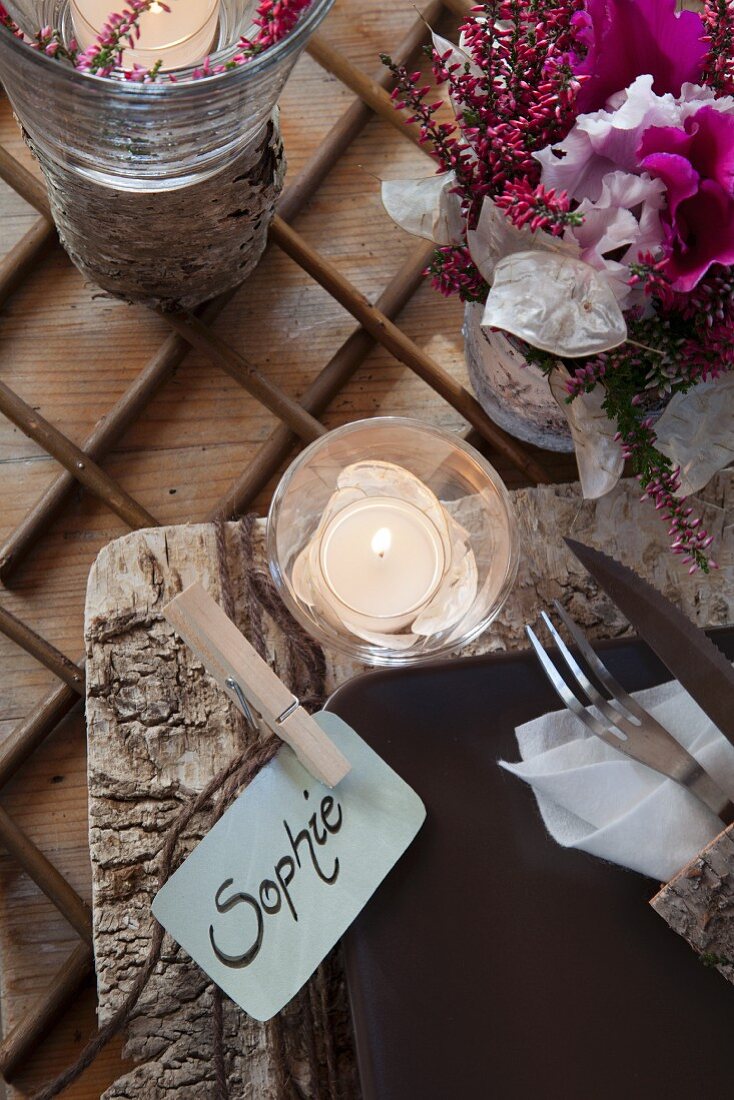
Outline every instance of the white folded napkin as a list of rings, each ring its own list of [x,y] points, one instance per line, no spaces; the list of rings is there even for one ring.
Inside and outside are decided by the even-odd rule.
[[[515,764],[499,760],[500,765],[532,785],[547,829],[559,845],[577,848],[666,882],[724,828],[721,822],[704,804],[677,783],[622,755],[588,732],[579,720],[565,710],[546,715],[517,728],[516,733],[522,762]],[[676,680],[660,687],[637,693],[634,697],[691,752],[730,797],[734,798],[734,749]]]

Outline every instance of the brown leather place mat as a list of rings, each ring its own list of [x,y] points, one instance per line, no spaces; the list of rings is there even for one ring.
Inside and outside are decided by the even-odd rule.
[[[529,653],[456,660],[416,669],[371,673],[343,685],[329,703],[412,785],[427,804],[428,818],[418,837],[352,927],[344,942],[364,1100],[481,1100],[492,1097],[579,1100],[726,1095],[731,1089],[734,991],[718,974],[708,969],[647,905],[658,884],[637,874],[556,845],[546,834],[530,788],[498,767],[497,757],[518,759],[514,726],[557,707],[557,700]],[[633,640],[601,645],[612,673],[631,691],[671,678],[645,646]],[[734,628],[714,634],[719,645],[734,660]]]

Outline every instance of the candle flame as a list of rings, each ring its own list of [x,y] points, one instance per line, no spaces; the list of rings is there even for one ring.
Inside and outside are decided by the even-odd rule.
[[[382,558],[390,548],[392,541],[392,535],[389,528],[384,527],[377,530],[371,541],[371,548],[376,555]]]

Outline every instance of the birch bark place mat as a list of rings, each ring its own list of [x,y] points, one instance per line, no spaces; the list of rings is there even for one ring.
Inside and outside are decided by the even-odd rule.
[[[648,905],[659,884],[581,852],[561,848],[546,833],[531,789],[500,770],[496,758],[516,759],[515,726],[557,708],[557,699],[532,654],[483,656],[416,669],[375,673],[352,681],[334,694],[328,706],[351,725],[359,721],[361,735],[417,792],[428,808],[425,828],[345,936],[345,957],[364,1100],[444,1100],[448,1096],[559,1100],[617,1100],[621,1097],[664,1096],[682,1100],[700,1091],[704,1066],[706,1096],[728,1091],[731,1079],[731,1026],[734,1004],[731,987],[701,961]],[[605,663],[624,686],[636,690],[670,679],[667,670],[636,640],[602,643]],[[734,660],[734,629],[718,632],[717,643]]]
[[[287,683],[294,673],[293,646],[255,599],[264,574],[263,522],[259,521],[250,538],[242,524],[227,524],[219,541],[213,525],[179,526],[136,532],[110,543],[100,554],[90,575],[86,609],[89,814],[94,906],[94,939],[101,1022],[109,1018],[141,971],[151,937],[150,903],[159,885],[161,833],[186,798],[198,791],[235,752],[237,736],[229,704],[173,635],[161,615],[166,601],[197,578],[220,603],[233,596],[235,620],[248,636],[261,627],[273,668]],[[593,637],[614,637],[627,630],[626,623],[563,546],[562,535],[569,532],[637,567],[662,591],[685,607],[700,625],[721,625],[734,619],[731,538],[734,515],[734,472],[723,472],[705,490],[705,522],[722,546],[722,569],[704,582],[688,577],[666,550],[666,532],[653,510],[640,506],[636,482],[623,482],[614,493],[595,504],[581,502],[578,486],[550,486],[513,493],[523,554],[517,584],[499,618],[472,648],[475,653],[525,648],[522,626],[558,597]],[[127,1029],[126,1055],[140,1063],[105,1092],[106,1099],[140,1096],[210,1096],[212,1075],[211,986],[181,952],[171,951],[147,988]],[[302,1019],[308,1013],[319,1060],[331,1056],[344,1097],[358,1096],[339,970],[331,963],[318,976],[319,984],[285,1012],[285,1038],[295,1074],[304,1063]],[[266,1099],[276,1088],[266,1029],[225,1001],[224,1033],[232,1094]],[[518,1034],[530,1045],[549,1023],[535,1016],[532,1002],[516,1008]],[[359,670],[347,661],[326,656],[324,689],[329,693]],[[455,902],[469,904],[477,882],[458,877],[449,884]],[[567,937],[578,937],[581,952],[594,939],[589,927],[575,927],[571,907]],[[437,1018],[449,1020],[457,1007],[450,997],[456,984],[433,1006]],[[537,916],[543,906],[543,897],[526,881],[524,905]],[[418,700],[412,722],[429,721],[434,699]],[[637,887],[642,910],[651,893],[645,880],[627,876]],[[446,746],[460,737],[460,726],[451,722],[445,732]],[[483,807],[466,801],[466,813],[480,824]],[[442,766],[447,785],[452,783],[452,754],[448,751]],[[187,850],[200,834],[194,824],[185,838]],[[307,1076],[299,1082],[307,1096],[317,1094]],[[482,704],[490,714],[494,703],[488,694]],[[488,913],[485,936],[491,941],[492,924]],[[531,811],[521,820],[533,824]]]

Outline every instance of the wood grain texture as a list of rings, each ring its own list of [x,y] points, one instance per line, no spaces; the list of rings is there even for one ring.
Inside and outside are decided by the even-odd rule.
[[[100,467],[95,464],[87,455],[52,424],[41,416],[7,386],[0,382],[0,412],[67,469],[90,491],[106,504],[130,526],[150,526],[157,522],[154,517],[143,508]]]
[[[19,1067],[27,1061],[28,1043],[32,1044],[34,1048],[41,1042],[56,1019],[68,1006],[70,996],[77,996],[84,981],[93,973],[94,959],[91,945],[81,941],[71,952],[49,983],[43,997],[38,997],[15,1027],[5,1034],[0,1045],[0,1071],[5,1079],[12,1079]]]
[[[150,932],[149,905],[159,883],[160,834],[184,798],[199,790],[238,748],[239,729],[230,704],[164,620],[163,604],[198,577],[215,599],[222,599],[213,526],[199,525],[137,532],[111,543],[101,553],[91,572],[87,602],[87,659],[91,841],[94,890],[94,935],[102,1019],[116,1006],[143,961]],[[578,486],[566,485],[519,490],[513,494],[523,554],[517,582],[497,621],[465,653],[513,649],[525,646],[523,628],[557,597],[593,638],[616,637],[629,629],[622,617],[561,541],[569,533],[637,567],[666,594],[677,601],[702,625],[718,625],[734,618],[734,559],[730,540],[734,522],[734,471],[719,475],[706,490],[708,520],[725,540],[728,557],[703,593],[697,580],[680,571],[665,548],[665,533],[651,510],[640,513],[636,482],[624,480],[611,496],[595,503],[582,502]],[[206,1020],[208,1007],[205,979],[180,955],[171,958],[167,973],[157,973],[132,1024],[125,1053],[145,1063],[105,1093],[108,1099],[132,1095],[130,1082],[156,1096],[178,1095],[181,1078],[195,1082],[203,1097],[210,1086]],[[270,1096],[270,1085],[259,1027],[228,1005],[228,1026],[233,1045],[232,1081],[239,1095]],[[235,595],[242,593],[244,560],[236,524],[227,526],[227,545]],[[327,677],[330,690],[360,669],[349,660],[327,652]],[[287,678],[282,638],[271,628],[268,638],[275,669]],[[264,568],[264,524],[260,525],[256,545],[256,567]],[[247,633],[248,612],[239,595],[237,623]],[[192,829],[186,849],[199,835]]]
[[[73,268],[59,247],[28,239],[24,248],[40,257],[26,280],[2,284],[8,296],[0,305],[3,381],[78,443],[104,435],[107,410],[138,380],[171,335],[164,321],[140,307],[128,307],[105,298]],[[145,413],[120,420],[104,468],[165,525],[204,519],[223,501],[236,499],[261,444],[279,427],[276,419],[197,351],[175,357],[147,388]],[[382,212],[376,179],[427,175],[427,159],[392,125],[372,119],[344,154],[297,221],[298,231],[374,301],[416,246]],[[354,344],[365,340],[349,315],[279,250],[272,248],[217,321],[217,331],[260,370],[298,399],[348,338]],[[3,605],[72,659],[80,655],[86,577],[100,547],[126,532],[125,525],[77,487],[34,551],[0,595]],[[0,803],[89,903],[92,897],[87,830],[86,745],[82,709],[66,707],[67,717],[21,769],[0,795]],[[78,941],[63,919],[7,855],[0,855],[0,998],[5,1035],[50,982]],[[415,416],[453,431],[465,429],[464,419],[378,344],[372,349],[323,416],[327,428],[381,412]],[[348,109],[359,116],[352,93],[308,56],[301,58],[283,94],[281,123],[289,164],[287,184],[294,184],[308,160],[321,154],[324,137]],[[384,5],[375,0],[338,0],[319,34],[373,78],[380,74],[379,52],[396,46],[416,20],[412,4]],[[0,417],[0,544],[59,476],[60,466],[7,421]],[[461,336],[462,307],[423,286],[399,312],[399,326],[461,384],[467,385]],[[57,681],[29,655],[0,635],[0,747]],[[95,996],[91,985],[14,1081],[12,1097],[22,1097],[73,1058],[95,1023]],[[36,211],[0,182],[0,261],[39,225]],[[120,1044],[114,1046],[64,1095],[73,1100],[97,1100],[107,1084],[124,1073]],[[0,97],[0,143],[32,173],[37,171],[4,98]],[[608,609],[587,597],[577,602],[598,635],[623,629]],[[724,622],[727,606],[719,587],[710,599],[700,577],[694,586],[703,599],[701,614]],[[568,458],[532,452],[556,481],[575,477],[575,466]],[[486,454],[512,488],[527,481],[490,446]],[[641,527],[631,546],[636,550],[656,521],[630,498],[628,508]],[[261,514],[266,507],[274,480],[260,477],[250,498]],[[672,593],[679,582],[672,562],[665,583]],[[278,453],[285,462],[287,434],[279,430]],[[457,19],[443,19],[438,28],[447,34]],[[654,553],[667,561],[658,542]],[[709,523],[719,514],[711,505]]]

